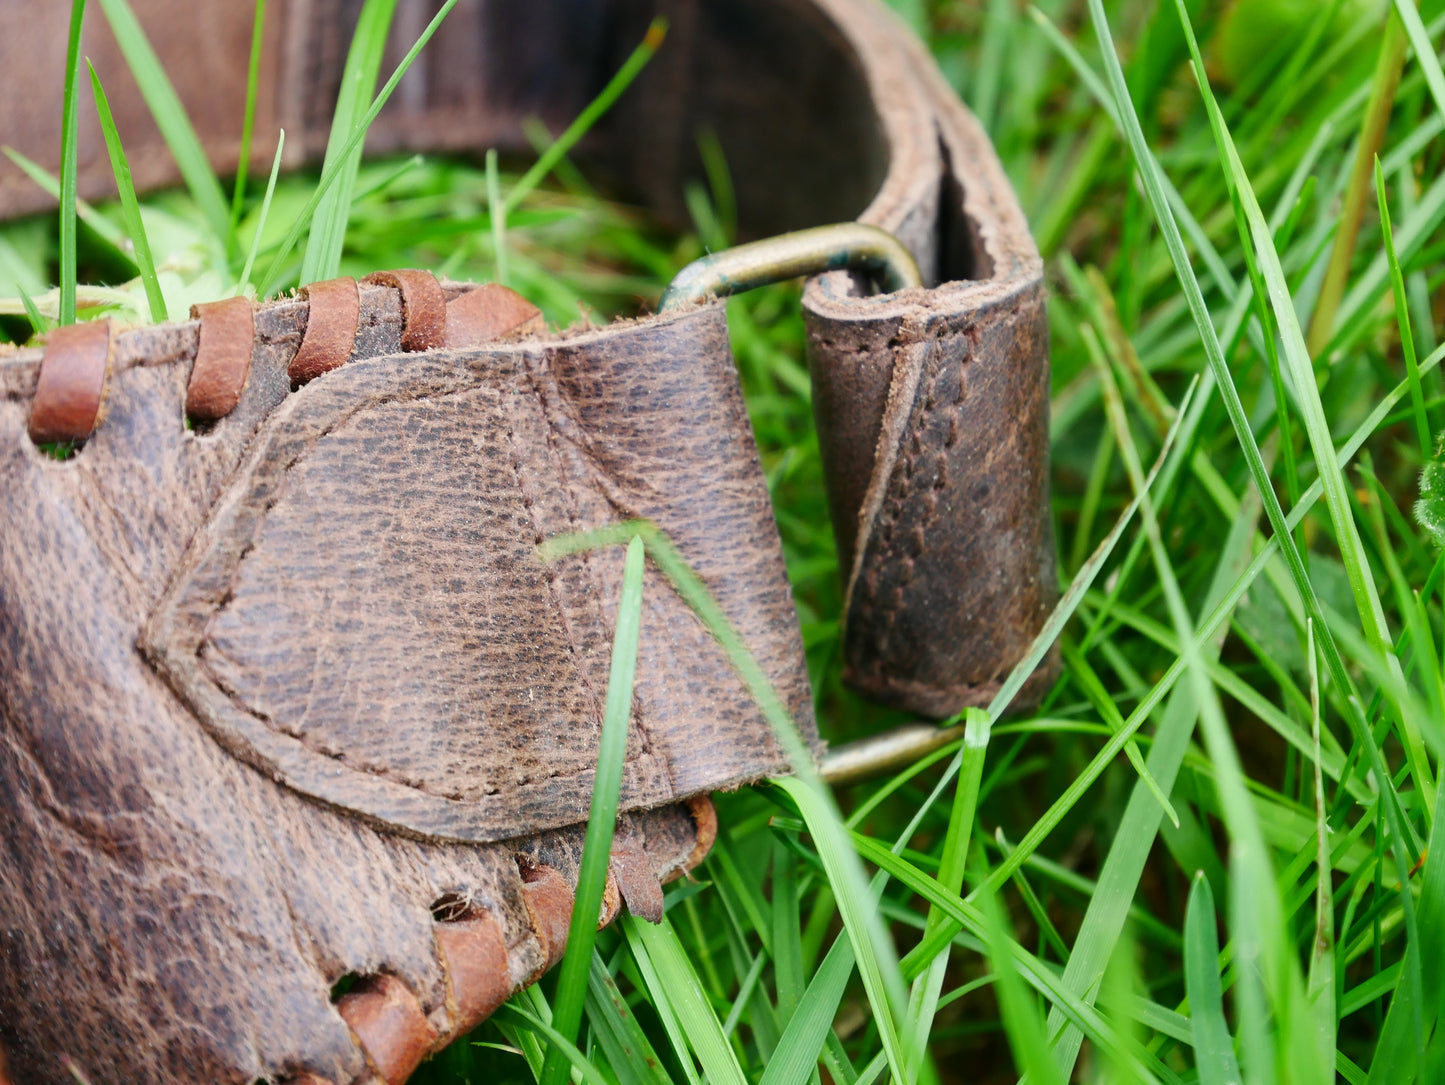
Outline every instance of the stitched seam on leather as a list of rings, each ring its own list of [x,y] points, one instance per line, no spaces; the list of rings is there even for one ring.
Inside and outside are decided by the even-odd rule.
[[[890,487],[888,514],[881,533],[880,548],[882,555],[889,555],[894,549],[894,536],[909,498],[913,492],[913,479],[923,447],[920,435],[925,428],[936,405],[935,391],[944,373],[942,365],[936,365],[917,418],[909,426],[909,450],[905,453],[901,467],[903,478],[902,486]],[[891,604],[884,609],[881,625],[877,632],[880,656],[885,652],[902,603],[906,585],[911,582],[916,560],[923,548],[922,540],[915,539],[913,552],[902,557],[899,575],[895,577]],[[931,490],[925,516],[914,532],[920,536],[936,513],[937,493]],[[939,333],[937,327],[930,327],[923,342],[930,351],[939,351]],[[880,671],[882,666],[875,655],[870,670]],[[871,601],[876,608],[879,602],[875,596]]]
[[[944,476],[947,453],[957,442],[959,412],[968,395],[967,371],[976,356],[979,320],[971,315],[968,321],[956,324],[942,320],[930,327],[925,342],[934,350],[941,349],[938,342],[946,336],[964,336],[970,340],[971,348],[961,362],[959,395],[948,408],[952,416],[942,452],[936,452],[942,486],[935,482],[927,496],[924,516],[915,528],[912,552],[901,559],[899,574],[895,579],[891,603],[883,612],[876,636],[879,650],[869,658],[866,670],[856,667],[850,669],[865,675],[882,677],[890,688],[915,687],[923,691],[938,688],[928,683],[899,682],[886,674],[885,656],[889,638],[903,605],[903,597],[917,560],[927,547],[924,533],[936,515],[941,491],[951,484]],[[910,450],[903,459],[903,486],[890,486],[888,517],[882,528],[878,561],[885,562],[892,551],[894,535],[909,497],[913,494],[912,481],[918,460],[924,451],[921,436],[936,407],[936,391],[946,374],[946,365],[938,364],[930,381],[917,422],[909,425]],[[1005,323],[1015,320],[1032,294],[1017,295],[1005,306],[991,310],[985,315],[991,323]],[[950,684],[949,690],[971,691],[999,684],[995,676],[975,682]],[[870,586],[868,605],[877,609],[876,584]]]

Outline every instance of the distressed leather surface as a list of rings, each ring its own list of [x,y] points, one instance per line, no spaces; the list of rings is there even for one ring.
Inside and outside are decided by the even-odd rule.
[[[0,994],[0,1041],[16,1084],[69,1080],[68,1057],[93,1081],[375,1080],[379,1067],[328,996],[342,974],[397,978],[439,1045],[466,1025],[443,944],[456,900],[497,922],[507,945],[507,990],[533,980],[557,954],[556,919],[531,904],[575,879],[622,561],[615,550],[540,563],[541,539],[641,516],[657,521],[699,571],[814,741],[808,684],[775,528],[737,387],[720,304],[556,337],[543,331],[463,349],[403,354],[398,292],[366,284],[352,359],[294,392],[286,373],[308,321],[303,300],[258,309],[253,367],[237,408],[206,430],[183,427],[186,388],[198,340],[194,322],[117,335],[99,429],[71,461],[49,460],[25,436],[40,353],[0,355]],[[557,131],[591,99],[660,9],[672,19],[666,46],[580,150],[592,175],[679,223],[699,131],[715,132],[730,162],[744,237],[853,217],[889,228],[919,257],[929,288],[876,298],[844,273],[811,281],[803,297],[829,497],[847,585],[844,645],[848,679],[867,694],[937,716],[987,699],[1030,641],[1055,597],[1047,507],[1047,340],[1039,256],[987,140],[913,40],[871,0],[461,1],[368,137],[368,151],[526,149],[520,123],[536,114]],[[662,577],[649,569],[615,878],[630,908],[655,911],[658,882],[697,862],[709,836],[680,801],[786,769],[775,742],[721,653]],[[294,166],[322,152],[356,0],[271,0],[255,156],[268,165],[280,125]],[[236,161],[250,5],[132,2],[219,168]],[[4,140],[53,169],[68,6],[1,2],[0,70]],[[97,9],[82,43],[105,82],[141,188],[178,178]],[[81,193],[103,197],[113,184],[88,99],[81,103]],[[0,216],[43,209],[45,198],[0,162]],[[393,62],[438,6],[402,0],[394,27]]]

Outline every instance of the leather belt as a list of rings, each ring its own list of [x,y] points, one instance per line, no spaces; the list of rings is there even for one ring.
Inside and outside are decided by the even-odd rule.
[[[129,330],[98,321],[55,331],[44,347],[0,355],[0,482],[7,510],[0,556],[0,828],[0,1042],[18,1082],[69,1080],[55,1053],[67,1052],[92,1081],[403,1080],[420,1059],[475,1023],[561,956],[590,791],[621,565],[586,552],[543,564],[536,547],[548,537],[638,518],[655,522],[704,580],[817,752],[822,751],[775,524],[735,375],[712,267],[680,287],[657,316],[551,335],[522,298],[406,270],[311,285],[295,299],[198,305],[191,321]],[[851,219],[898,239],[923,281],[878,295],[846,268],[815,275],[803,291],[815,411],[845,586],[845,680],[866,696],[937,718],[989,700],[1042,624],[1056,594],[1048,505],[1047,334],[1040,260],[992,147],[919,44],[871,0],[478,2],[458,5],[368,135],[369,151],[525,149],[524,119],[564,123],[579,111],[660,9],[672,22],[667,45],[581,148],[593,175],[677,222],[699,131],[715,132],[734,174],[741,232],[751,239]],[[660,883],[700,862],[716,829],[706,794],[787,770],[786,757],[726,657],[664,577],[649,571],[609,908],[660,916]],[[218,168],[235,166],[251,7],[137,0],[136,10]],[[297,164],[323,151],[355,0],[271,0],[258,133],[284,127]],[[66,7],[0,0],[0,66],[4,139],[48,167],[56,165]],[[178,175],[102,21],[90,21],[84,48],[105,78],[140,188],[173,183]],[[81,123],[80,191],[101,197],[112,184],[102,141]],[[0,165],[0,217],[43,209],[43,196],[8,164]],[[47,459],[34,442],[86,437],[71,460]],[[402,2],[398,28],[430,18],[435,2]],[[364,979],[335,1006],[327,992],[344,973]],[[1048,668],[1020,696],[1037,698]]]

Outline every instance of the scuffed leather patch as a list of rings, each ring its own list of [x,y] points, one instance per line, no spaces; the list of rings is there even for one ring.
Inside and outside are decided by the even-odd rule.
[[[525,417],[540,422],[543,409],[526,378],[499,356],[490,367],[473,360],[379,358],[346,366],[316,381],[272,413],[191,548],[143,635],[143,649],[223,747],[294,789],[392,829],[436,839],[487,841],[587,819],[604,696],[579,668],[570,631],[536,547],[541,537],[519,481],[519,457],[546,458],[546,449],[519,448],[513,427]],[[647,749],[646,729],[633,719],[623,783],[624,807],[652,806],[674,797],[666,768]]]

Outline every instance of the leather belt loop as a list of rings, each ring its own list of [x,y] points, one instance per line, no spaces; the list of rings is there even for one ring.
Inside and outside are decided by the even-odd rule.
[[[301,344],[288,369],[288,374],[294,382],[303,383],[344,364],[349,358],[354,345],[360,317],[360,297],[356,281],[349,276],[312,283],[302,288],[301,295],[309,301],[307,325]]]
[[[239,296],[216,302],[198,304],[191,307],[191,318],[200,321],[199,339],[195,360],[187,386],[186,411],[191,418],[202,421],[215,421],[229,414],[238,402],[249,374],[255,333],[254,307],[248,298]]]
[[[105,385],[112,358],[112,329],[110,320],[97,320],[54,329],[49,335],[42,360],[28,430],[33,442],[82,441],[91,435],[99,420]]]
[[[429,271],[410,269],[375,271],[361,279],[362,283],[392,287],[400,292],[403,311],[402,350],[408,352],[426,351],[445,345],[447,338],[447,306],[445,296],[435,276]]]

